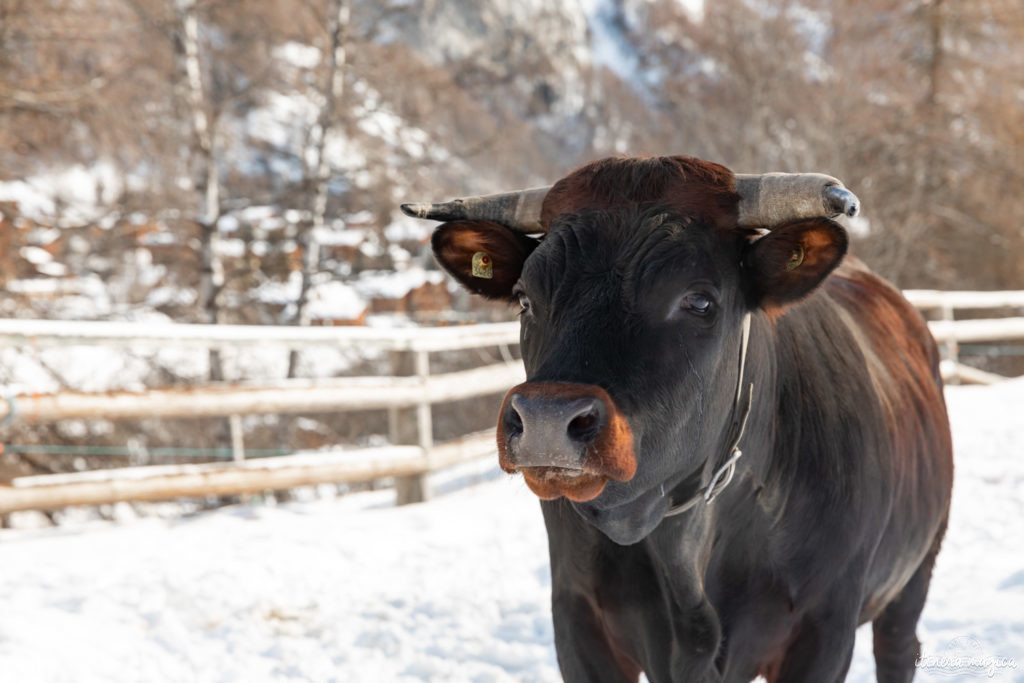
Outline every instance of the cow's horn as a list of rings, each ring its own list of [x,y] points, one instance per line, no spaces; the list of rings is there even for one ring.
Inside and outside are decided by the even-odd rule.
[[[440,221],[465,220],[488,220],[500,223],[512,229],[525,233],[544,232],[546,229],[541,222],[541,210],[543,202],[551,186],[547,186],[512,192],[458,199],[442,203],[408,203],[400,205],[402,210],[408,216]]]
[[[811,173],[805,174],[768,173],[764,174],[736,174],[736,189],[740,196],[738,225],[745,227],[769,227],[794,220],[824,216],[833,217],[843,214],[851,217],[859,213],[859,199],[837,179],[823,174]]]

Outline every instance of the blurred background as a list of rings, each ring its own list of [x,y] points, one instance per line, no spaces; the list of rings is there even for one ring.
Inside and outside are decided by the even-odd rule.
[[[723,163],[738,172],[819,171],[838,176],[861,197],[865,213],[851,225],[853,252],[900,287],[974,290],[1021,289],[1024,240],[1019,199],[1024,178],[1024,7],[1020,0],[559,0],[0,0],[0,317],[72,320],[391,327],[513,320],[511,309],[467,297],[440,273],[429,252],[430,225],[401,216],[400,201],[448,198],[550,183],[583,162],[613,154],[687,154]],[[36,348],[9,344],[0,349],[0,383],[8,394],[71,391],[99,392],[287,378],[388,374],[397,360],[379,349],[231,351]],[[46,423],[6,420],[0,479],[115,465],[165,462],[160,447],[211,459],[231,442],[227,420],[75,420]],[[389,440],[385,410],[333,414],[247,416],[242,424],[246,446],[272,455],[342,443],[373,445]],[[490,425],[501,394],[436,407],[432,437],[440,440]],[[438,372],[509,360],[515,346],[474,349],[433,361]]]

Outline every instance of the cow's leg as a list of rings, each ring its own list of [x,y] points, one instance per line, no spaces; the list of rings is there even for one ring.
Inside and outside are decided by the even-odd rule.
[[[775,683],[840,683],[845,679],[852,657],[858,618],[859,605],[850,598],[859,598],[860,591],[854,586],[848,595],[834,595],[824,602],[830,607],[828,613],[812,613],[805,615],[796,628],[794,640],[786,651]]]
[[[911,578],[894,600],[888,604],[872,623],[874,653],[876,664],[876,674],[878,683],[905,683],[912,680],[915,672],[915,662],[920,653],[920,643],[916,636],[916,626],[924,606],[936,557],[947,525],[943,522],[935,536],[932,546]]]
[[[558,663],[564,680],[568,683],[634,683],[638,681],[641,668],[629,655],[623,652],[612,643],[591,602],[581,595],[569,593],[553,597],[553,616]]]

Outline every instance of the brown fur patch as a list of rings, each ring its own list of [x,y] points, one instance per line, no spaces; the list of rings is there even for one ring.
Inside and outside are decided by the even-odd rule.
[[[519,278],[525,261],[538,242],[491,221],[455,221],[443,224],[436,229],[432,237],[432,247],[437,261],[465,287],[470,291],[494,299],[509,299],[514,285]],[[481,278],[473,275],[473,255],[479,252],[485,253],[491,262],[491,278]]]
[[[942,489],[936,482],[947,484],[952,480],[952,461],[946,410],[938,368],[938,350],[923,318],[895,288],[871,272],[856,259],[849,258],[826,283],[824,291],[846,311],[861,331],[858,341],[864,349],[872,379],[886,412],[887,431],[891,435],[898,486],[897,498],[905,496],[910,499],[940,496]],[[917,435],[918,442],[897,438],[899,435]],[[925,455],[924,461],[919,463],[920,453]]]
[[[704,220],[721,229],[735,228],[739,197],[735,191],[735,177],[730,170],[721,165],[683,156],[612,158],[593,162],[577,169],[554,185],[545,199],[542,211],[542,221],[547,227],[559,214],[579,212],[584,209],[616,209],[632,204],[661,204],[682,214]]]
[[[799,300],[814,290],[841,261],[847,250],[848,239],[842,227],[835,222],[822,218],[794,222],[776,228],[752,244],[744,261],[749,270],[754,294],[760,306],[771,316],[778,315],[783,307]],[[799,263],[795,265],[794,255],[800,251]]]
[[[596,498],[601,492],[608,481],[609,477],[586,473],[570,477],[560,468],[534,467],[525,467],[520,470],[528,487],[536,495],[543,500],[552,500],[563,496],[575,502],[584,502]]]

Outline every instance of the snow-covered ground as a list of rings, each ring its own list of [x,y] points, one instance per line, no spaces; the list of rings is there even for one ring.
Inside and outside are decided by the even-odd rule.
[[[201,681],[559,681],[552,642],[546,543],[537,502],[519,480],[498,476],[492,464],[442,484],[447,491],[429,504],[395,508],[387,491],[278,506],[240,506],[178,519],[130,518],[117,522],[70,523],[57,529],[0,531],[0,682]],[[989,388],[951,387],[948,392],[958,458],[954,511],[920,630],[928,656],[917,680],[1024,681],[1024,380]],[[849,681],[873,681],[869,630],[861,630]]]

